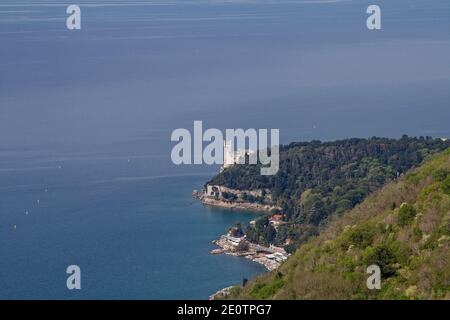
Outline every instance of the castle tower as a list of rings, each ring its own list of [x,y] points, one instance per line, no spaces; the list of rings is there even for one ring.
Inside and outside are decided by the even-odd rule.
[[[234,164],[235,163],[234,154],[231,141],[224,140],[224,146],[223,153],[224,155],[223,168],[226,168]]]

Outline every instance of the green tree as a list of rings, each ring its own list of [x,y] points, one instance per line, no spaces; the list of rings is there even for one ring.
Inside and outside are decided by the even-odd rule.
[[[400,226],[404,226],[410,224],[414,219],[416,215],[416,211],[414,207],[410,204],[405,203],[403,204],[402,204],[399,210],[398,217],[398,223]]]

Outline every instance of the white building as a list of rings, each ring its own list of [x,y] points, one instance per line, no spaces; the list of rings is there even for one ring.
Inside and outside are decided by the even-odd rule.
[[[224,140],[224,148],[223,152],[224,156],[223,167],[222,165],[221,171],[223,171],[223,169],[227,168],[237,163],[245,163],[245,158],[247,154],[249,156],[254,154],[257,152],[254,150],[246,149],[234,150],[233,146],[232,141],[228,140]]]

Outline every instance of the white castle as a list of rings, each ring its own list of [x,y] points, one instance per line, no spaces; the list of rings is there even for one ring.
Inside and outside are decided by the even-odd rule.
[[[224,140],[224,147],[223,151],[224,157],[223,166],[222,166],[220,171],[222,172],[224,169],[229,167],[237,163],[245,163],[245,158],[247,154],[249,156],[256,153],[256,151],[254,150],[246,149],[242,149],[234,151],[232,142],[229,140]]]

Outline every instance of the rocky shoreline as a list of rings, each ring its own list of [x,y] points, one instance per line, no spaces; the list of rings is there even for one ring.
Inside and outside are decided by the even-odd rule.
[[[246,241],[244,237],[238,238],[227,235],[223,235],[218,239],[213,241],[212,243],[219,247],[210,251],[211,254],[226,254],[234,256],[246,258],[261,264],[269,271],[275,270],[288,258],[289,254],[286,253],[283,248],[272,246],[266,247]],[[233,286],[230,286],[218,291],[209,297],[210,300],[223,299],[229,295]],[[241,251],[241,248],[245,248],[246,249]]]
[[[235,286],[230,286],[225,288],[224,288],[211,295],[208,299],[211,300],[215,300],[224,298],[231,294],[231,289]]]
[[[238,201],[240,202],[235,202],[220,200],[204,197],[199,200],[205,205],[232,209],[246,210],[253,211],[261,211],[270,212],[270,211],[278,209],[277,207],[273,206],[260,204],[256,203],[244,202]]]
[[[228,188],[218,186],[216,187],[220,189],[227,190],[225,192],[236,195],[237,200],[228,200],[223,197],[220,191],[213,195],[208,194],[206,190],[200,191],[194,190],[192,194],[193,198],[197,199],[203,204],[208,206],[219,207],[223,208],[244,210],[269,212],[277,210],[281,210],[281,208],[277,206],[270,204],[264,204],[256,202],[245,201],[239,198],[245,193],[252,194],[258,193],[258,191],[245,190],[243,191],[230,189]],[[268,197],[269,201],[272,198]]]
[[[220,186],[207,186],[206,189],[201,191],[194,190],[192,196],[203,204],[209,206],[233,209],[266,212],[271,212],[281,210],[280,208],[272,204],[272,199],[269,191],[257,190],[236,190]],[[246,241],[245,237],[237,238],[227,234],[212,242],[218,247],[210,251],[211,254],[226,254],[234,256],[246,258],[262,265],[269,271],[275,270],[287,259],[288,255],[283,248],[272,246],[266,247]],[[208,298],[211,300],[224,298],[229,295],[233,286],[219,290]],[[255,199],[259,199],[259,201],[245,201],[250,198]],[[232,199],[228,198],[231,194]]]
[[[214,240],[212,243],[219,247],[211,251],[211,254],[226,254],[245,258],[261,264],[269,271],[275,270],[287,259],[288,255],[283,248],[274,246],[266,247],[246,241],[245,237],[237,238],[227,235],[222,235],[218,240]]]

